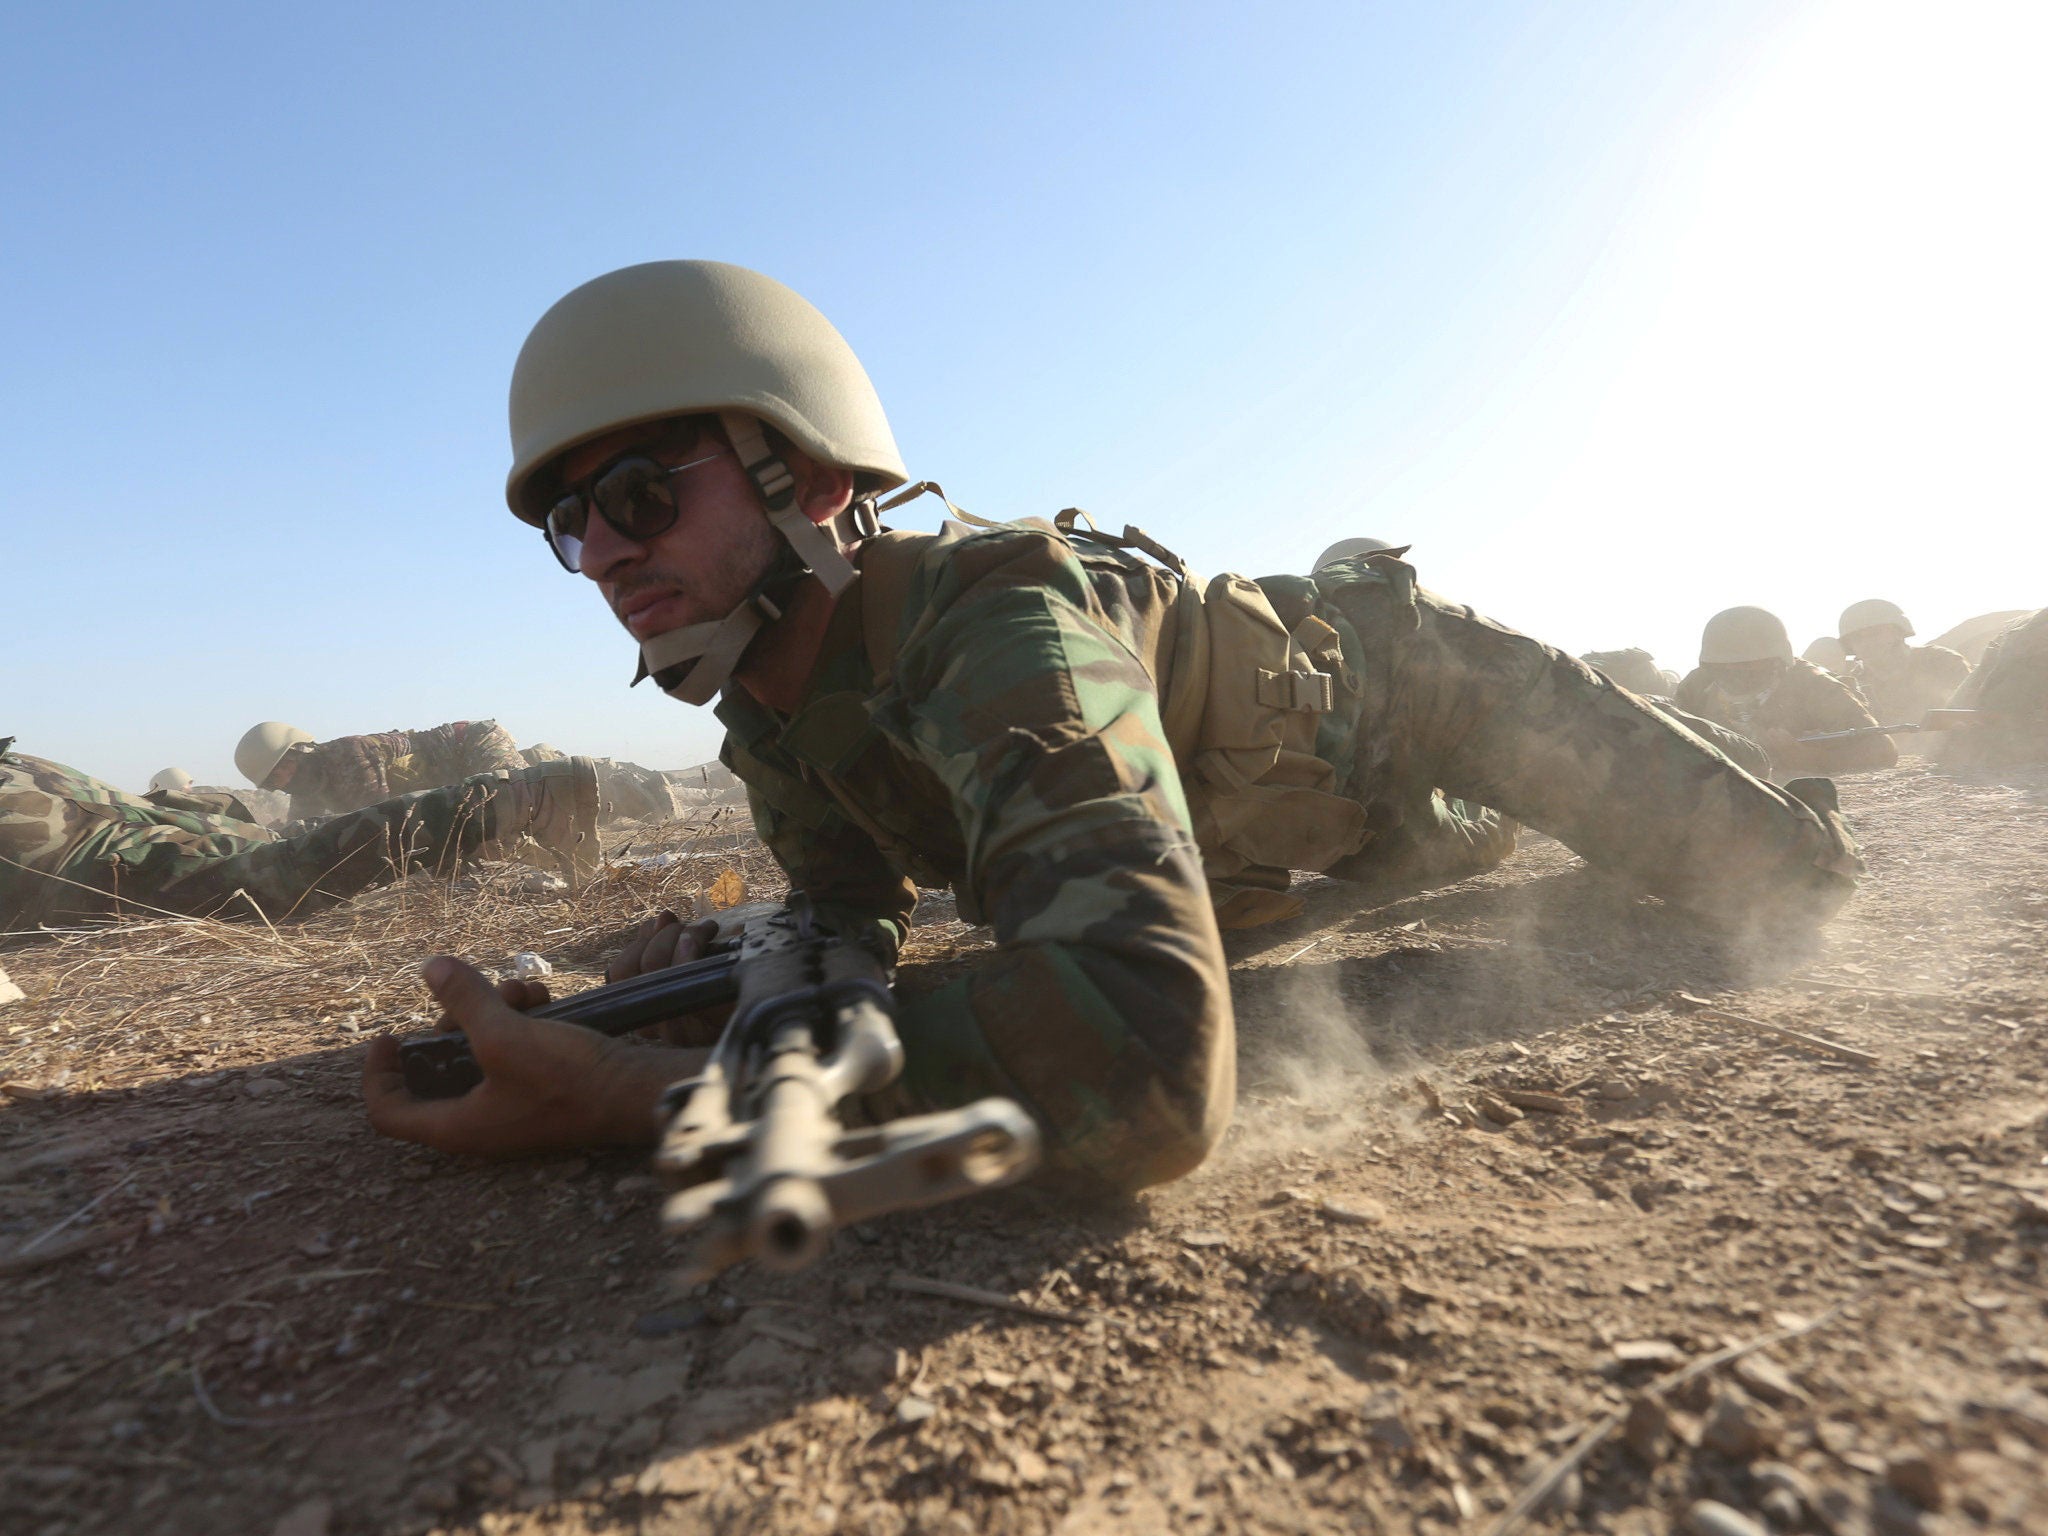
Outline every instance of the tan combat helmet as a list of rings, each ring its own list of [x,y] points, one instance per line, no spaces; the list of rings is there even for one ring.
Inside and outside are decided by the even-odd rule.
[[[1357,556],[1391,549],[1396,546],[1376,538],[1361,536],[1341,540],[1331,545],[1316,559],[1312,570],[1319,570],[1336,562]]]
[[[1910,637],[1916,631],[1902,609],[1897,604],[1881,599],[1868,599],[1854,603],[1843,611],[1838,622],[1837,636],[1845,638],[1861,630],[1883,626],[1892,626],[1900,629],[1902,637]]]
[[[1831,672],[1844,672],[1850,667],[1852,659],[1837,637],[1822,636],[1813,641],[1802,654],[1803,659]]]
[[[1759,607],[1741,606],[1722,611],[1711,618],[1705,627],[1699,661],[1701,665],[1735,664],[1773,660],[1791,661],[1794,655],[1785,626],[1775,615]]]
[[[875,388],[852,350],[822,314],[793,290],[757,272],[720,262],[675,260],[626,267],[592,280],[560,299],[536,324],[519,353],[509,393],[513,465],[505,488],[509,506],[522,521],[543,527],[553,491],[544,472],[569,449],[620,428],[676,416],[714,414],[757,488],[767,517],[811,574],[836,594],[857,576],[839,547],[876,530],[871,495],[900,485],[908,478]],[[725,618],[652,636],[641,645],[643,674],[686,703],[706,703],[728,680],[754,636],[781,611],[759,590]],[[796,505],[794,478],[762,432],[769,423],[814,460],[856,473],[856,503],[832,526],[821,530]]]
[[[282,722],[266,721],[252,727],[240,740],[234,754],[237,768],[256,788],[262,788],[288,749],[295,744],[315,740],[310,733]]]
[[[148,788],[150,793],[168,792],[179,793],[192,789],[194,782],[193,776],[183,768],[172,766],[159,771],[150,779]]]

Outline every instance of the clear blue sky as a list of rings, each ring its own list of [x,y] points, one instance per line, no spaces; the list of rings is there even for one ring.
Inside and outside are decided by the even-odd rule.
[[[258,718],[289,719],[320,736],[495,715],[520,739],[673,767],[713,755],[714,723],[646,688],[628,693],[633,645],[503,508],[505,382],[526,329],[562,291],[613,266],[664,256],[716,257],[765,269],[817,302],[867,361],[912,468],[985,516],[1047,514],[1071,503],[1145,526],[1204,570],[1295,571],[1346,532],[1413,542],[1425,583],[1573,649],[1643,643],[1683,667],[1709,612],[1740,601],[1777,606],[1802,644],[1854,598],[1892,595],[1931,633],[1975,611],[2048,602],[2042,384],[2040,7],[1730,3],[1715,5],[471,5],[14,7],[0,28],[0,435],[9,465],[0,735],[134,789],[166,763],[230,784],[232,744]]]

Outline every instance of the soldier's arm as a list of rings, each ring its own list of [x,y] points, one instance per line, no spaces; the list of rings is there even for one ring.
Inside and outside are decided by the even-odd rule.
[[[875,711],[876,723],[945,783],[967,848],[968,898],[996,928],[997,952],[969,974],[901,1003],[907,1094],[924,1106],[955,1104],[995,1092],[1018,1099],[1039,1118],[1055,1161],[1117,1187],[1136,1188],[1179,1176],[1198,1164],[1225,1128],[1234,1096],[1233,1036],[1225,962],[1151,678],[1124,640],[1097,615],[1080,568],[1052,539],[979,540],[935,577],[922,622],[895,662],[894,688]]]
[[[1787,751],[1779,766],[1787,773],[1829,775],[1894,767],[1898,759],[1897,745],[1889,736],[1873,734],[1827,742],[1801,743]],[[1802,729],[1795,734],[1815,734],[1906,722],[1879,722],[1856,694],[1838,679],[1817,672],[1800,677]]]

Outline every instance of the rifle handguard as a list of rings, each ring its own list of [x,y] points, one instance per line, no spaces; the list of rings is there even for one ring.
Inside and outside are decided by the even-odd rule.
[[[1019,1105],[994,1097],[964,1108],[848,1130],[835,1119],[835,1107],[850,1095],[875,1093],[899,1076],[904,1055],[894,1027],[887,972],[867,950],[849,941],[807,934],[792,915],[748,934],[739,961],[740,996],[724,1036],[701,1077],[673,1086],[662,1106],[667,1122],[654,1167],[674,1190],[663,1211],[666,1226],[695,1240],[684,1275],[694,1283],[749,1257],[780,1271],[804,1267],[821,1255],[834,1228],[886,1213],[942,1202],[1015,1181],[1035,1167],[1039,1154],[1038,1128]]]

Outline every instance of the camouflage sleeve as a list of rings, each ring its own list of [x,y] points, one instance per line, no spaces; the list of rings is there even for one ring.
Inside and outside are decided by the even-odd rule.
[[[1062,542],[1021,530],[1008,536],[970,540],[945,559],[928,561],[915,579],[891,685],[874,704],[874,723],[944,783],[967,850],[964,899],[994,924],[997,951],[970,973],[902,1004],[907,1093],[930,1107],[997,1093],[1022,1101],[1043,1125],[1054,1161],[1119,1188],[1142,1188],[1194,1168],[1225,1129],[1234,1096],[1233,1032],[1225,964],[1178,775],[1161,724],[1153,680],[1097,604],[1082,569]]]
[[[916,886],[891,866],[868,835],[849,820],[827,793],[805,780],[796,764],[774,748],[768,729],[754,731],[730,697],[721,710],[730,727],[720,758],[746,785],[756,832],[789,877],[791,888],[805,893],[844,932],[864,929],[886,960],[891,960],[907,934],[916,899]],[[767,727],[765,716],[755,723]]]
[[[1862,729],[1879,723],[1859,695],[1838,678],[1803,663],[1804,669],[1790,680],[1794,694],[1792,710],[1783,723],[1796,736]],[[1806,742],[1778,754],[1778,767],[1787,775],[1831,775],[1888,768],[1898,763],[1898,745],[1887,735],[1872,735],[1826,742]]]

